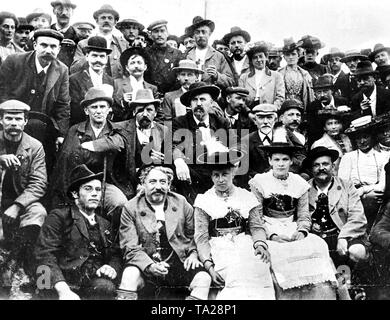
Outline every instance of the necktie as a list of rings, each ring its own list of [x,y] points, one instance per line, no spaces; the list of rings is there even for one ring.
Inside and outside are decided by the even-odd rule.
[[[43,85],[44,83],[45,77],[46,75],[44,71],[42,70],[38,75],[38,79],[40,84]]]
[[[203,122],[199,122],[198,124],[198,128],[202,127],[207,128],[206,124]]]

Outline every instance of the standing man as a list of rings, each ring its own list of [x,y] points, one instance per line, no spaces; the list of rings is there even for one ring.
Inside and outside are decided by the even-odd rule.
[[[125,19],[117,23],[115,27],[122,33],[124,38],[128,41],[130,47],[134,47],[134,42],[135,40],[144,29],[145,27],[141,23],[134,19]]]
[[[88,45],[84,48],[86,59],[88,63],[88,68],[79,71],[71,75],[70,78],[69,91],[71,99],[71,105],[70,126],[86,120],[86,116],[84,111],[80,104],[88,90],[93,87],[101,89],[104,83],[113,87],[114,83],[112,78],[106,74],[105,69],[108,61],[108,57],[112,50],[107,48],[107,42],[105,38],[99,36],[89,37],[87,41]]]
[[[75,29],[77,36],[79,39],[80,40],[86,39],[90,37],[92,33],[96,26],[89,22],[78,22],[73,24],[73,28]]]
[[[63,142],[65,136],[69,128],[70,106],[68,68],[61,62],[57,58],[60,48],[60,44],[63,39],[63,35],[57,31],[49,29],[42,29],[34,32],[34,51],[9,56],[0,67],[0,102],[12,99],[17,99],[27,104],[31,107],[31,111],[42,113],[51,119],[54,128],[54,132],[49,135],[45,143],[59,147]],[[46,160],[48,169],[51,169],[54,161],[54,154],[47,154]],[[48,127],[44,133],[49,133]]]
[[[109,56],[108,62],[106,68],[106,73],[114,79],[122,76],[122,72],[119,59],[121,54],[129,47],[128,42],[124,39],[113,34],[113,30],[115,25],[119,19],[119,13],[109,5],[105,4],[98,10],[93,13],[93,17],[95,20],[98,27],[97,35],[104,37],[107,42],[107,48],[112,50]],[[76,72],[88,66],[87,65],[83,51],[88,43],[86,38],[78,43],[73,63],[70,69],[71,74]]]
[[[282,55],[281,50],[280,48],[272,47],[269,49],[268,56],[268,68],[273,71],[277,71],[280,69],[280,65],[282,60]]]
[[[102,196],[102,184],[103,172],[94,173],[84,164],[74,168],[70,174],[70,183],[66,192],[72,200],[72,205],[51,211],[43,226],[34,250],[37,267],[49,267],[50,287],[40,292],[45,297],[54,298],[55,293],[60,300],[101,299],[114,299],[116,292],[116,287],[121,268],[121,253],[115,241],[115,235],[109,222],[98,213],[98,209]]]
[[[297,45],[304,49],[305,53],[304,58],[304,62],[302,66],[303,69],[307,70],[310,74],[314,82],[318,79],[318,77],[326,73],[326,66],[316,62],[316,58],[318,57],[318,50],[324,47],[326,45],[316,37],[311,36],[307,35],[301,38],[297,43]]]
[[[178,65],[180,60],[184,58],[180,50],[171,47],[167,45],[168,31],[167,26],[168,22],[165,20],[157,20],[150,24],[147,29],[151,34],[153,42],[152,46],[146,48],[146,52],[150,58],[150,63],[148,69],[145,74],[145,80],[153,85],[157,86],[159,92],[163,94],[176,88],[175,83],[176,78],[174,72],[171,72],[173,68]]]
[[[225,89],[230,86],[234,86],[234,76],[224,55],[210,46],[209,45],[209,39],[215,28],[214,22],[210,20],[206,20],[200,17],[196,17],[193,20],[193,24],[188,29],[188,33],[194,37],[196,43],[196,47],[188,51],[187,58],[196,62],[198,68],[203,70],[202,81],[207,83],[216,85],[222,89]]]
[[[24,51],[28,51],[28,42],[30,33],[34,30],[33,26],[28,24],[26,19],[23,17],[18,17],[19,23],[20,24],[16,27],[13,41],[15,45],[22,49]]]
[[[233,74],[235,82],[235,85],[238,85],[238,80],[242,74],[249,70],[249,60],[244,50],[246,45],[251,39],[250,34],[246,31],[238,27],[232,27],[230,32],[223,37],[222,41],[229,45],[230,52],[232,53],[231,61],[234,69]]]
[[[64,38],[63,42],[61,44],[61,49],[58,55],[58,59],[63,62],[66,66],[70,67],[73,61],[74,53],[75,55],[76,46],[79,40],[76,32],[73,26],[70,25],[70,20],[73,14],[73,10],[77,7],[69,0],[57,0],[50,2],[53,8],[53,12],[56,17],[57,22],[55,24],[51,25],[51,29],[57,30],[63,34]]]
[[[0,123],[2,127],[0,134],[0,164],[1,186],[1,201],[2,223],[5,249],[10,250],[10,255],[5,264],[2,275],[4,287],[11,287],[14,274],[21,267],[30,277],[34,275],[32,250],[46,216],[46,211],[41,201],[46,192],[47,186],[47,177],[45,161],[45,153],[40,142],[24,132],[24,128],[28,121],[29,106],[19,100],[8,100],[0,104]]]

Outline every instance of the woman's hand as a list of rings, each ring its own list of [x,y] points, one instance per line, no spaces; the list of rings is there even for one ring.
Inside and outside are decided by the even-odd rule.
[[[219,288],[223,288],[225,285],[225,281],[221,275],[217,272],[215,270],[213,266],[209,268],[208,271],[212,279],[212,281],[218,289]]]

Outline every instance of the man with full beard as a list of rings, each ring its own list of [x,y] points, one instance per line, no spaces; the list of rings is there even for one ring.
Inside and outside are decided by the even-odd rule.
[[[225,43],[229,45],[230,51],[232,54],[231,58],[233,67],[233,74],[236,84],[238,84],[238,80],[241,74],[249,70],[249,60],[244,50],[247,43],[250,42],[251,38],[248,32],[238,27],[232,27],[230,33],[226,34],[222,39]]]

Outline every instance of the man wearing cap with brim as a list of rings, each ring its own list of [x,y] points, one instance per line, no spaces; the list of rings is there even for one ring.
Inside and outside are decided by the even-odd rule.
[[[167,38],[167,45],[173,47],[171,48],[179,49],[180,41],[179,37],[175,35],[170,34]]]
[[[87,39],[88,45],[84,48],[85,52],[85,56],[89,67],[79,71],[71,75],[69,81],[69,91],[71,99],[71,105],[70,126],[85,121],[86,117],[84,110],[80,105],[80,103],[84,98],[87,91],[92,87],[101,87],[105,84],[114,87],[114,80],[107,74],[106,68],[109,54],[111,53],[111,49],[107,49],[107,42],[105,38],[98,36],[94,36]]]
[[[357,66],[354,76],[361,90],[353,96],[351,100],[351,108],[353,113],[360,114],[361,116],[366,115],[377,116],[386,113],[390,110],[390,92],[382,87],[376,85],[376,80],[378,72],[373,70],[372,64],[368,61],[362,61]]]
[[[229,121],[210,112],[212,108],[212,103],[217,99],[220,94],[220,90],[218,87],[201,82],[196,82],[190,86],[188,91],[183,94],[180,98],[181,103],[192,110],[184,115],[174,118],[172,123],[173,143],[173,159],[176,171],[177,179],[177,188],[191,204],[199,192],[204,192],[212,186],[209,168],[197,163],[197,155],[204,152],[205,144],[216,139],[217,134],[222,144],[228,147]]]
[[[309,181],[310,186],[309,193],[309,209],[312,219],[312,227],[311,232],[321,236],[327,242],[331,258],[335,264],[336,268],[340,265],[346,264],[353,267],[356,262],[368,259],[368,244],[366,232],[367,222],[359,195],[352,182],[341,179],[334,174],[334,163],[338,157],[338,152],[324,147],[317,147],[309,152],[308,156],[305,162],[305,166],[311,170],[314,178]]]
[[[243,30],[239,27],[232,27],[229,33],[225,35],[222,39],[225,43],[229,45],[229,48],[232,55],[230,58],[233,66],[233,75],[235,80],[235,84],[238,84],[238,80],[240,76],[244,73],[248,71],[249,67],[249,60],[246,54],[244,48],[245,50],[246,45],[251,39],[250,35],[247,31]]]
[[[280,65],[282,60],[282,53],[281,48],[280,48],[272,46],[269,48],[268,55],[268,61],[267,65],[269,69],[273,71],[277,71],[280,69]]]
[[[80,104],[87,116],[87,120],[73,126],[69,130],[55,166],[51,180],[50,192],[51,208],[72,203],[66,192],[70,182],[69,174],[77,165],[85,164],[94,172],[106,171],[106,178],[104,202],[104,211],[108,219],[112,221],[118,221],[121,209],[126,201],[135,194],[134,183],[135,165],[134,154],[135,146],[128,144],[124,137],[126,133],[120,123],[114,123],[107,119],[113,102],[112,96],[101,88],[92,87],[86,92],[85,97]]]
[[[46,12],[45,12],[40,8],[36,8],[38,9],[34,9],[34,11],[26,16],[27,23],[33,26],[35,31],[36,30],[50,28],[51,22],[52,22],[52,18],[50,14]]]
[[[249,92],[247,100],[248,107],[252,108],[254,103],[257,102],[261,104],[268,103],[277,105],[279,107],[283,103],[285,96],[285,88],[282,76],[279,72],[271,71],[266,65],[268,58],[268,45],[264,42],[256,42],[247,50],[247,54],[249,62],[249,71],[241,75],[238,82],[240,87],[246,88]]]
[[[0,122],[2,129],[0,133],[0,175],[2,176],[1,197],[2,224],[4,240],[3,247],[11,252],[2,269],[3,287],[9,288],[15,283],[11,283],[16,272],[20,268],[30,277],[35,275],[32,256],[33,247],[46,216],[46,211],[41,201],[47,191],[47,177],[44,148],[40,142],[23,131],[28,121],[29,106],[21,101],[11,99],[0,104]]]
[[[376,219],[379,208],[382,202],[383,193],[385,188],[385,181],[384,177],[385,173],[384,168],[390,158],[388,154],[377,150],[373,147],[376,141],[376,133],[382,121],[375,119],[373,120],[371,116],[364,116],[364,117],[353,120],[350,127],[345,130],[345,134],[347,134],[354,143],[357,149],[347,153],[341,158],[338,174],[339,178],[343,179],[347,181],[352,181],[360,196],[365,210],[365,214],[368,222],[367,227],[368,233]]]
[[[305,110],[310,103],[314,100],[314,93],[312,89],[312,79],[309,72],[298,66],[299,52],[299,47],[292,38],[284,39],[284,45],[282,49],[284,59],[286,60],[287,65],[278,71],[282,74],[285,85],[285,98],[287,99],[292,98],[299,99],[303,104]]]
[[[107,48],[113,50],[109,55],[109,61],[107,69],[108,75],[115,79],[120,77],[123,75],[120,64],[120,56],[129,46],[128,42],[123,37],[119,37],[113,34],[114,28],[119,19],[119,14],[111,5],[105,4],[93,13],[93,17],[95,20],[98,28],[96,35],[106,38],[107,44]],[[85,60],[84,49],[88,44],[88,40],[85,39],[78,42],[73,62],[70,68],[70,74],[75,73],[85,67]]]
[[[163,119],[166,121],[172,120],[173,118],[184,115],[188,112],[187,107],[183,105],[180,101],[181,95],[188,91],[190,85],[198,81],[199,75],[204,73],[204,71],[197,68],[197,66],[195,62],[191,60],[181,60],[178,66],[173,68],[172,71],[176,73],[177,79],[181,86],[180,88],[174,91],[168,92],[165,95],[162,104]]]
[[[95,26],[93,23],[89,22],[85,22],[81,21],[82,22],[77,22],[72,25],[76,32],[77,36],[79,39],[80,40],[86,39],[90,37],[92,33],[95,28]]]
[[[186,58],[195,61],[197,64],[199,69],[203,69],[204,73],[201,78],[201,81],[216,85],[222,89],[225,89],[230,86],[234,86],[234,77],[231,69],[224,55],[209,45],[209,39],[215,28],[214,22],[197,16],[193,20],[193,24],[187,28],[189,33],[194,37],[196,44],[194,48],[188,51]]]
[[[178,65],[180,60],[184,59],[184,56],[180,50],[173,48],[167,45],[168,32],[167,21],[162,19],[152,22],[147,28],[153,41],[152,45],[146,48],[146,52],[150,58],[150,62],[147,70],[145,74],[145,80],[150,83],[157,86],[159,92],[163,94],[177,88],[175,85],[176,76],[171,70]]]
[[[13,41],[16,46],[20,49],[24,51],[28,51],[28,43],[30,34],[34,29],[34,27],[28,24],[26,18],[22,17],[18,17],[19,23],[15,30],[15,33]]]
[[[57,31],[49,29],[43,29],[34,31],[34,51],[9,56],[3,63],[0,68],[0,103],[12,97],[24,102],[30,106],[32,111],[43,113],[49,117],[52,121],[57,133],[50,137],[58,146],[62,143],[65,135],[69,128],[70,105],[68,68],[60,61],[56,58],[60,49],[60,44],[63,39],[63,35]]]
[[[124,74],[122,78],[115,79],[114,88],[114,97],[115,103],[113,111],[114,117],[113,116],[114,121],[122,121],[133,117],[133,111],[130,107],[130,104],[135,96],[137,91],[143,89],[149,89],[153,91],[153,96],[157,98],[159,95],[157,87],[149,82],[145,81],[144,76],[150,64],[150,59],[145,49],[138,47],[132,47],[125,50],[121,55],[120,60]],[[158,112],[161,117],[162,112],[159,108]]]
[[[102,200],[103,180],[103,172],[93,172],[83,163],[75,167],[70,173],[70,182],[66,191],[72,201],[69,206],[54,209],[50,213],[43,226],[35,247],[34,254],[36,260],[35,264],[38,270],[47,270],[46,286],[38,286],[38,296],[47,299],[72,300],[88,299],[99,300],[113,300],[116,295],[116,287],[120,279],[122,259],[118,244],[115,240],[116,235],[111,223],[99,213],[99,206]]]
[[[138,37],[139,33],[143,31],[145,27],[139,22],[135,19],[132,19],[128,18],[130,19],[124,19],[117,23],[115,27],[117,29],[122,33],[124,38],[128,41],[130,47],[134,46],[134,40]]]
[[[314,82],[320,76],[326,73],[327,69],[325,65],[320,64],[315,61],[318,56],[318,50],[325,47],[325,44],[318,38],[310,35],[306,35],[301,38],[297,43],[297,45],[303,48],[305,52],[304,58],[304,62],[301,67],[309,72]]]

